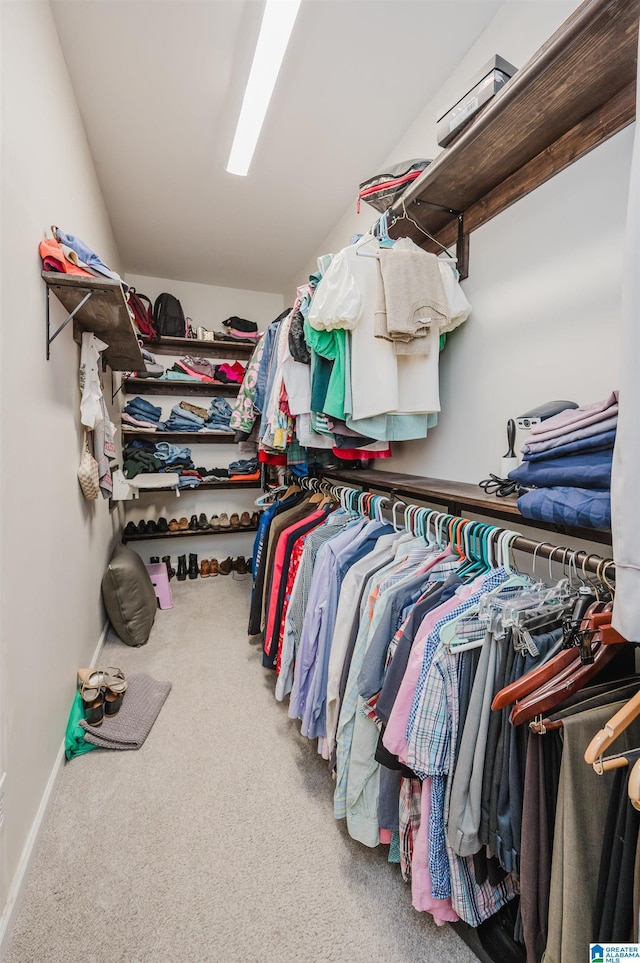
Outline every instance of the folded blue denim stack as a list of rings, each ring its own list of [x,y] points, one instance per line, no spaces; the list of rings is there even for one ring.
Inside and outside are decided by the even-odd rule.
[[[177,405],[175,405],[171,410],[170,416],[165,423],[165,430],[177,432],[194,431],[199,431],[204,427],[205,421],[200,417],[194,413]]]
[[[160,419],[162,413],[162,409],[152,404],[146,399],[136,396],[127,403],[123,410],[131,419],[142,423],[153,424],[162,430],[164,426]]]
[[[253,458],[251,459],[240,459],[229,464],[229,473],[234,475],[243,474],[254,474],[258,469],[258,458]]]
[[[609,530],[611,522],[610,496],[611,472],[618,413],[618,394],[615,390],[603,401],[564,411],[534,427],[529,440],[522,449],[523,464],[509,474],[510,479],[531,490],[520,496],[517,506],[524,517],[559,524]]]
[[[210,403],[209,414],[206,423],[206,427],[211,430],[234,431],[230,427],[230,421],[232,413],[232,409],[227,400],[223,397],[214,397]]]

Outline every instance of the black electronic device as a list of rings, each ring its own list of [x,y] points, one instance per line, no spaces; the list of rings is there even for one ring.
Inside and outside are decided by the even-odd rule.
[[[575,409],[579,407],[576,402],[563,400],[557,400],[545,403],[517,417],[516,421],[518,428],[527,430],[534,426],[566,409]]]

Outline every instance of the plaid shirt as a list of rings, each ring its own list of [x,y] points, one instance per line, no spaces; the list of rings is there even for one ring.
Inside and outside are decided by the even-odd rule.
[[[400,783],[399,811],[400,851],[400,862],[402,877],[405,882],[409,882],[411,878],[411,869],[413,854],[414,840],[420,826],[421,814],[421,798],[422,784],[419,779],[411,779],[403,777]]]
[[[478,593],[436,625],[427,642],[423,663],[430,661],[420,693],[419,712],[411,736],[408,729],[410,764],[415,769],[415,761],[419,758],[420,774],[431,775],[431,805],[429,823],[429,867],[434,898],[445,898],[450,895],[453,907],[463,920],[475,927],[493,914],[516,893],[516,887],[510,875],[498,886],[493,886],[487,881],[479,887],[475,880],[472,857],[459,857],[450,849],[446,837],[450,783],[448,776],[452,764],[459,719],[458,675],[462,670],[462,660],[453,655],[446,646],[435,643],[435,650],[429,654],[429,644],[442,625],[454,618],[507,577],[503,569],[499,569],[484,581],[483,592]]]

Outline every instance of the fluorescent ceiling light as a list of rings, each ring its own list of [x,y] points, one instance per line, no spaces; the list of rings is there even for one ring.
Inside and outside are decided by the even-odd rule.
[[[302,0],[267,0],[257,44],[232,147],[226,170],[230,173],[242,176],[247,174],[297,15]]]

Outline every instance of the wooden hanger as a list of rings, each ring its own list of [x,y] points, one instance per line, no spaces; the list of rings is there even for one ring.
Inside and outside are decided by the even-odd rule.
[[[618,737],[640,714],[640,692],[638,692],[621,708],[593,738],[586,749],[584,757],[586,762],[593,766],[594,770],[599,773],[628,765],[629,761],[625,752],[603,758],[603,753],[609,748]]]
[[[545,690],[548,685],[559,681],[565,677],[566,670],[579,661],[580,651],[577,646],[573,645],[563,650],[516,681],[502,688],[495,696],[492,702],[491,709],[496,711],[523,699],[527,696],[539,691]],[[601,602],[594,602],[589,605],[580,624],[581,629],[587,626],[586,619],[602,610],[605,603]],[[606,618],[610,620],[610,613]]]
[[[518,725],[536,718],[558,707],[570,696],[582,688],[604,668],[618,654],[615,646],[598,644],[593,663],[585,665],[576,660],[563,672],[557,680],[553,680],[541,689],[534,692],[528,697],[517,703],[511,711],[510,720],[513,725]]]
[[[632,805],[636,810],[640,810],[640,760],[636,760],[630,773],[628,787],[628,795]]]

